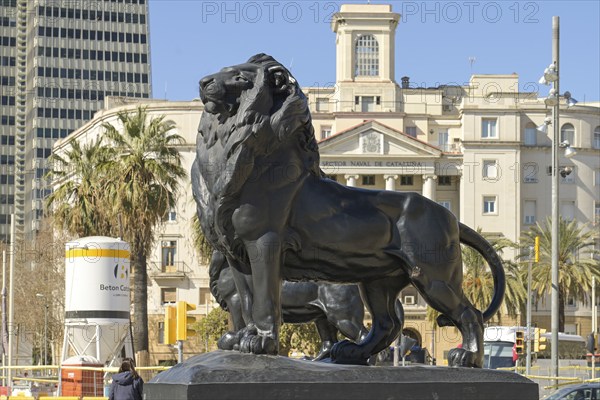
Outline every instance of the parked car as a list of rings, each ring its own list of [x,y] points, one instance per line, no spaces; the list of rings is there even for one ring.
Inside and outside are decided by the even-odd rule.
[[[544,400],[600,400],[600,383],[585,383],[583,384],[571,385],[559,389],[547,397],[544,398]]]

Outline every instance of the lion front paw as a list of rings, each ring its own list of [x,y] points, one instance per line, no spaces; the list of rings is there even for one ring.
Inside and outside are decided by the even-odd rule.
[[[240,343],[240,351],[244,353],[263,354],[278,355],[278,342],[274,339],[270,337],[253,334],[247,334],[241,338]]]
[[[331,359],[334,363],[339,364],[364,365],[368,365],[368,360],[371,354],[365,354],[364,348],[357,344],[348,340],[342,340],[342,341],[335,343],[331,351]]]
[[[217,347],[222,350],[233,350],[237,347],[239,347],[240,337],[239,332],[235,332],[229,331],[224,334],[217,342]]]
[[[449,351],[448,356],[448,366],[467,367],[482,368],[482,362],[478,358],[476,353],[471,351],[466,350],[462,348],[454,348]]]

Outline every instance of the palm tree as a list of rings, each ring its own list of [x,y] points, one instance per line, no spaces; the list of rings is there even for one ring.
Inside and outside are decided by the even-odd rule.
[[[207,263],[210,259],[213,252],[213,248],[208,242],[203,234],[199,219],[197,214],[194,214],[191,221],[192,238],[192,242],[194,247],[198,253],[200,260]]]
[[[50,156],[49,161],[52,168],[46,176],[55,182],[54,190],[46,199],[45,205],[48,213],[53,215],[56,225],[71,235],[79,237],[101,235],[110,235],[113,226],[110,222],[114,220],[108,215],[110,211],[107,205],[105,193],[103,189],[106,185],[107,177],[97,167],[108,160],[109,154],[102,145],[102,138],[82,146],[76,140],[70,141],[70,149],[62,156],[55,154]]]
[[[579,227],[576,220],[568,221],[561,218],[559,224],[558,262],[559,276],[559,331],[564,333],[565,317],[565,305],[568,295],[585,304],[590,300],[589,294],[592,286],[592,277],[600,278],[600,262],[590,257],[598,232],[591,230],[587,230],[585,226]],[[540,260],[534,267],[532,273],[532,288],[536,293],[538,298],[551,292],[551,243],[552,239],[551,230],[552,221],[549,217],[543,225],[537,224],[524,234],[521,240],[523,246],[527,248],[533,246],[536,235],[540,237]]]
[[[121,235],[131,245],[131,261],[133,281],[133,311],[134,341],[136,351],[148,351],[147,282],[147,258],[155,238],[155,229],[169,210],[175,206],[181,179],[186,177],[176,145],[183,142],[183,138],[174,132],[175,124],[162,116],[149,118],[145,107],[138,107],[135,112],[123,111],[117,114],[119,128],[109,123],[104,123],[105,136],[111,142],[112,158],[103,166],[110,172],[111,183],[106,190],[112,198],[113,210],[118,217],[119,228]]]
[[[478,252],[467,246],[461,246],[461,250],[463,263],[463,290],[466,296],[478,310],[484,310],[490,304],[493,294],[494,287],[493,278],[485,260]],[[503,307],[509,316],[516,316],[522,308],[526,299],[526,291],[520,278],[520,269],[518,265],[511,261],[503,260],[503,264],[506,276],[506,288]],[[487,238],[495,250],[500,255],[507,249],[516,247],[515,243],[506,238],[498,238]],[[435,320],[439,314],[429,306],[427,312],[427,319],[431,321]],[[497,315],[498,320],[501,321],[502,313],[499,311]],[[481,234],[481,227],[476,230]]]

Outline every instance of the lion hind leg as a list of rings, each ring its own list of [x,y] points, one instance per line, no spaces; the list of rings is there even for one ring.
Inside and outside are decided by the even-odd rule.
[[[422,295],[430,306],[443,314],[438,317],[438,325],[443,326],[455,325],[461,333],[463,339],[461,348],[452,349],[448,355],[449,366],[477,367],[481,367],[483,363],[483,318],[481,312],[474,307],[464,296],[461,290],[449,286],[446,282],[440,281],[432,281],[425,290],[421,290]]]
[[[322,360],[330,356],[331,350],[333,346],[338,340],[337,336],[338,332],[337,328],[333,324],[329,322],[325,316],[320,317],[314,322],[321,340],[321,349],[319,353],[313,360],[316,361]]]
[[[336,343],[332,350],[332,361],[341,364],[367,364],[370,357],[389,347],[402,330],[403,322],[396,311],[396,299],[399,293],[408,283],[408,279],[383,279],[376,281],[361,284],[361,292],[367,308],[371,311],[372,319],[372,326],[371,330],[364,340],[357,344],[346,340]]]

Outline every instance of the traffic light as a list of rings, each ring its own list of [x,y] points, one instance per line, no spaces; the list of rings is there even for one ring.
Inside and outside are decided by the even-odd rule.
[[[540,237],[538,236],[535,237],[534,246],[534,260],[537,264],[539,262],[540,256]]]
[[[176,341],[176,311],[175,307],[169,306],[165,307],[164,323],[163,344],[174,344]]]
[[[542,334],[546,333],[546,329],[538,328],[535,329],[534,338],[534,352],[539,352],[545,350],[547,345],[547,338]]]
[[[524,354],[524,348],[525,344],[524,331],[518,329],[515,333],[515,349],[517,354]]]
[[[176,340],[187,340],[188,336],[192,337],[196,335],[196,331],[187,326],[188,324],[192,324],[196,322],[196,317],[187,315],[188,311],[196,309],[196,305],[188,303],[184,301],[177,301],[177,313],[176,336]]]

